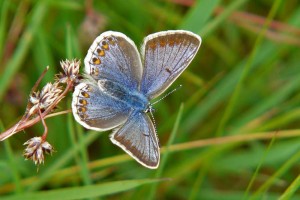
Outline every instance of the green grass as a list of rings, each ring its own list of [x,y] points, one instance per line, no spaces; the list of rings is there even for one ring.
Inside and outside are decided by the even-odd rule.
[[[71,113],[46,119],[49,130],[48,140],[55,148],[56,152],[51,156],[46,156],[45,164],[40,167],[38,173],[32,161],[25,161],[22,155],[24,148],[23,143],[32,137],[42,135],[43,129],[40,123],[0,143],[0,198],[13,199],[25,198],[32,199],[103,199],[139,199],[143,197],[150,199],[231,199],[299,199],[300,139],[300,64],[300,8],[297,1],[274,1],[244,0],[224,1],[218,0],[204,1],[199,0],[190,5],[185,6],[178,3],[187,1],[164,1],[158,0],[148,1],[124,0],[102,1],[58,1],[52,0],[36,1],[32,0],[22,1],[2,0],[0,4],[0,113],[1,131],[9,128],[21,118],[25,111],[29,92],[44,69],[49,65],[50,68],[42,82],[40,88],[46,83],[53,81],[53,76],[61,70],[58,63],[62,60],[76,58],[83,60],[89,46],[100,33],[106,30],[120,31],[134,40],[138,46],[148,34],[164,30],[184,29],[193,31],[202,37],[202,45],[197,55],[189,67],[171,87],[170,90],[182,84],[182,88],[155,105],[155,116],[162,152],[160,168],[156,170],[150,170],[143,167],[110,142],[108,136],[110,131],[101,133],[87,130],[77,124]],[[71,93],[59,105],[58,110],[66,110],[71,108]],[[92,21],[88,16],[94,13],[98,18]]]

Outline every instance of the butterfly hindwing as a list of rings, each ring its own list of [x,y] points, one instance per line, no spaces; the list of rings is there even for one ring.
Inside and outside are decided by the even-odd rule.
[[[140,163],[145,166],[152,169],[157,168],[160,160],[159,146],[158,139],[156,133],[155,128],[148,115],[144,113],[138,112],[133,112],[125,123],[119,128],[113,132],[110,136],[111,141],[115,144],[119,146]]]
[[[123,102],[116,99],[106,94],[100,90],[98,85],[94,80],[90,80],[92,81],[80,83],[77,87],[76,85],[73,95],[72,108],[73,114],[76,120],[82,125],[86,128],[95,130],[100,131],[108,130],[113,128],[125,122],[129,115],[131,110],[128,105]]]

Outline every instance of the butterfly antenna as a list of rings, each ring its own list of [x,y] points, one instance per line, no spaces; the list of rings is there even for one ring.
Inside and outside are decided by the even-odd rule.
[[[159,102],[168,96],[172,93],[176,91],[182,87],[182,85],[179,85],[179,86],[166,94],[161,98],[156,101],[150,104],[153,105]]]
[[[155,130],[156,134],[157,133],[157,129],[155,119],[153,113],[153,108],[151,108],[150,107],[149,112],[151,116],[152,120]]]

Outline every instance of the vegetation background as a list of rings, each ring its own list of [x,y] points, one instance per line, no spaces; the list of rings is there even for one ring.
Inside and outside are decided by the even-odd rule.
[[[22,155],[24,148],[23,143],[34,136],[40,136],[44,131],[40,123],[0,143],[0,191],[1,199],[188,199],[231,199],[300,199],[299,185],[300,159],[300,59],[300,6],[298,0],[222,0],[154,0],[150,1],[126,0],[99,1],[67,0],[62,1],[48,0],[0,0],[0,118],[2,132],[16,123],[24,113],[30,90],[44,69],[49,65],[50,69],[41,84],[40,88],[48,82],[53,82],[53,76],[60,71],[59,62],[66,59],[78,58],[83,61],[89,46],[100,33],[106,30],[122,31],[139,45],[148,34],[164,30],[183,29],[193,31],[202,37],[203,42],[198,54],[189,67],[171,87],[175,88],[181,83],[183,87],[156,105],[155,117],[162,150],[162,161],[158,170],[150,170],[143,167],[110,142],[107,132],[100,133],[84,129],[75,122],[71,113],[47,119],[49,130],[48,141],[57,149],[53,156],[47,156],[44,164],[37,170],[35,165],[30,161],[25,161]],[[70,110],[71,94],[60,103],[59,110]]]

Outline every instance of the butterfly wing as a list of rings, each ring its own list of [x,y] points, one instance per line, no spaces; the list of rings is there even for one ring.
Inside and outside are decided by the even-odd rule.
[[[150,35],[145,38],[143,43],[141,52],[142,54],[144,67],[141,85],[141,92],[151,99],[157,97],[167,89],[177,78],[186,68],[192,60],[196,54],[201,44],[201,38],[197,35],[191,32],[179,30],[180,31],[167,31],[155,33]]]
[[[112,142],[120,147],[131,156],[140,163],[144,166],[153,169],[157,168],[159,164],[160,159],[158,139],[157,138],[155,129],[153,124],[147,114],[139,112],[133,112],[123,126],[113,132],[110,136]]]
[[[140,83],[142,75],[142,66],[140,56],[136,46],[133,41],[123,34],[118,32],[108,31],[98,36],[92,44],[84,61],[85,65],[85,72],[93,77],[95,80],[104,79],[119,83],[133,89],[137,89]]]
[[[95,130],[99,131],[103,131],[111,129],[119,125],[124,123],[128,117],[131,111],[127,104],[101,91],[95,80],[88,80],[88,81],[81,83],[75,87],[75,90],[73,94],[72,107],[73,114],[76,120],[82,125],[86,128]]]

